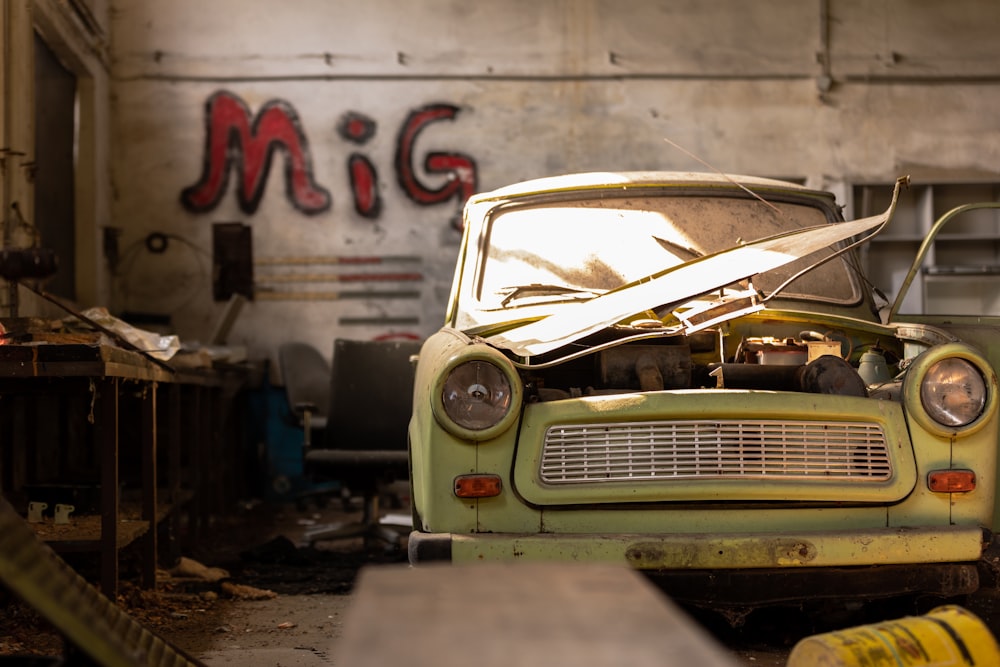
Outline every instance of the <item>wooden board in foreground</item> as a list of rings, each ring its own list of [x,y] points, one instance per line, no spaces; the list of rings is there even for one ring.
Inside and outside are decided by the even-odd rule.
[[[716,641],[638,573],[627,568],[608,565],[564,563],[493,563],[472,565],[372,566],[361,570],[337,652],[336,664],[348,667],[380,667],[405,664],[411,667],[497,667],[566,666],[579,667],[625,665],[632,667],[721,667],[739,664]]]

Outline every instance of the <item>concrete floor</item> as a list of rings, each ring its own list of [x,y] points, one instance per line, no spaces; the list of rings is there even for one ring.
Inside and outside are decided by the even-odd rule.
[[[278,508],[259,508],[247,514],[242,525],[235,525],[218,535],[222,543],[214,551],[215,564],[233,570],[233,581],[278,592],[275,598],[264,600],[220,600],[212,604],[211,613],[170,630],[167,639],[210,667],[225,665],[304,667],[345,663],[336,659],[345,650],[354,664],[358,664],[359,647],[372,637],[361,638],[349,628],[374,607],[386,610],[386,618],[411,596],[401,589],[398,605],[383,585],[375,598],[360,600],[353,583],[342,585],[341,575],[356,576],[360,571],[378,577],[399,577],[398,570],[413,572],[405,563],[405,542],[397,552],[367,548],[359,538],[315,543],[315,550],[303,548],[308,535],[320,529],[361,519],[359,511],[346,512],[336,503],[325,508],[285,506]],[[686,628],[711,650],[719,649],[733,665],[754,665],[760,667],[783,667],[789,650],[789,645],[768,645],[766,636],[752,646],[724,646],[678,610],[671,610],[678,628]],[[609,603],[618,600],[623,610],[636,608],[631,595],[623,593],[615,597],[604,596],[592,611],[606,613]],[[390,632],[384,638],[372,640],[373,652],[389,650],[400,633]],[[422,665],[434,654],[436,667],[451,664],[438,652],[423,656],[415,654],[409,664]],[[571,664],[575,667],[592,663],[580,662],[589,653],[573,656],[561,651],[567,662],[549,659],[547,665]],[[409,516],[407,507],[391,508],[381,515],[393,522]],[[309,557],[297,560],[288,553],[273,555],[276,544],[281,552],[296,544]],[[580,614],[585,614],[586,600],[572,601],[572,618],[581,623]],[[499,618],[526,613],[523,599],[514,611],[494,610]],[[411,634],[416,623],[430,623],[427,614],[416,614],[408,625]],[[541,591],[560,577],[545,576],[533,587]],[[651,616],[671,604],[663,597],[663,604],[645,605]],[[653,587],[637,587],[635,595],[646,599]],[[605,637],[603,650],[610,650],[615,644],[613,637]],[[509,589],[530,584],[517,580],[500,589]],[[590,655],[594,654],[594,633],[589,631]],[[469,589],[476,579],[471,577],[460,588]],[[570,583],[556,588],[559,593],[573,588]],[[415,581],[413,590],[431,585]],[[527,639],[507,644],[512,647],[527,643]],[[262,553],[269,554],[261,559],[272,563],[253,561]],[[457,621],[453,618],[444,625],[454,627]],[[632,652],[640,650],[633,637]],[[503,645],[494,643],[494,654]],[[652,635],[660,642],[663,634]],[[388,631],[392,624],[381,624]]]
[[[167,639],[210,667],[225,665],[301,667],[336,664],[366,665],[357,657],[369,641],[374,656],[387,649],[408,630],[433,620],[432,613],[402,587],[381,586],[375,598],[361,599],[355,586],[359,573],[386,571],[388,577],[399,577],[398,571],[416,572],[405,564],[405,540],[396,551],[366,547],[360,538],[317,542],[312,549],[304,548],[309,533],[361,519],[357,509],[347,511],[337,502],[325,507],[256,507],[216,536],[218,543],[205,555],[233,571],[233,581],[277,592],[276,598],[262,600],[218,600],[204,616],[193,615],[192,622],[172,628]],[[785,667],[790,652],[802,631],[792,612],[755,625],[751,632],[721,633],[710,623],[693,631],[723,650],[736,666]],[[984,591],[968,601],[967,608],[982,618],[995,635],[1000,629],[1000,598],[995,591]],[[359,616],[383,620],[373,624],[383,635],[351,631]],[[392,522],[408,519],[409,511],[405,504],[382,512]],[[473,630],[459,631],[461,615],[430,627],[451,627],[458,637],[467,637]],[[512,613],[496,608],[498,619],[528,612],[522,595]],[[426,655],[436,656],[435,667],[447,667],[440,652],[449,648],[442,645]],[[569,604],[575,614],[585,613],[586,602],[581,599]],[[417,667],[426,663],[424,654],[414,654],[409,663]],[[550,576],[537,584],[540,590],[558,579]],[[458,586],[463,590],[472,590],[475,577]],[[511,589],[525,582],[515,580],[500,589]],[[351,663],[336,659],[347,649]],[[415,580],[411,593],[426,585]],[[580,655],[571,660],[574,667],[581,667]],[[408,639],[407,647],[418,645],[419,639]],[[550,659],[546,665],[572,664]],[[438,642],[459,646],[438,636]],[[481,617],[478,627],[491,625]],[[486,597],[497,598],[495,590]]]

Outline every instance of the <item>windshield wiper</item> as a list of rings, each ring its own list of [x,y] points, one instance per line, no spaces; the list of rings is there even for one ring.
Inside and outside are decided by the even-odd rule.
[[[573,300],[582,298],[589,299],[600,295],[605,292],[571,287],[565,285],[545,284],[534,283],[527,285],[511,286],[500,288],[496,293],[505,295],[501,302],[501,306],[508,306],[514,299],[535,297],[570,296]]]
[[[654,235],[652,238],[663,248],[683,262],[691,261],[704,256],[704,253],[699,252],[694,249],[668,240]]]

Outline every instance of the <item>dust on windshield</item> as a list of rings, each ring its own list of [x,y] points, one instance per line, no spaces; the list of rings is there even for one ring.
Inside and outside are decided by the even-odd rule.
[[[684,262],[780,233],[829,223],[822,208],[781,202],[764,203],[750,198],[707,196],[664,196],[592,200],[506,209],[493,217],[486,232],[476,291],[481,308],[490,309],[590,298]],[[844,304],[857,303],[861,293],[845,261],[839,257],[801,276],[782,291],[782,297],[815,299]],[[753,279],[754,286],[766,294],[806,266],[829,253],[817,253]]]

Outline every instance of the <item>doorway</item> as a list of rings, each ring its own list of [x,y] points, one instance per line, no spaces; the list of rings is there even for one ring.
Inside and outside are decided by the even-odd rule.
[[[76,300],[75,176],[76,154],[78,131],[77,78],[71,71],[64,67],[50,47],[36,33],[35,38],[35,203],[35,226],[40,237],[40,246],[54,250],[58,260],[58,271],[46,284],[46,291],[70,300]]]

